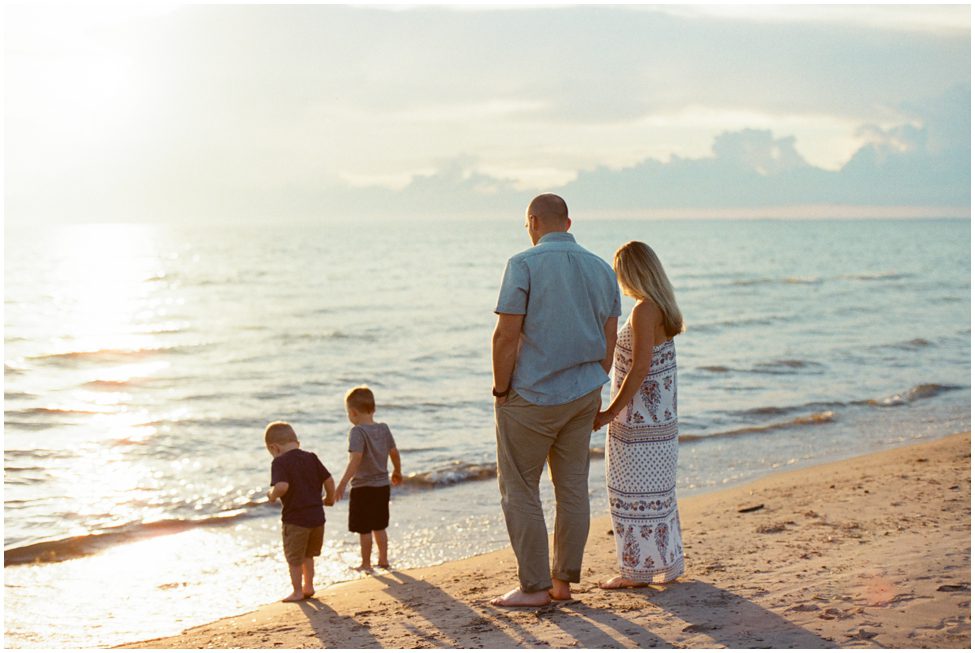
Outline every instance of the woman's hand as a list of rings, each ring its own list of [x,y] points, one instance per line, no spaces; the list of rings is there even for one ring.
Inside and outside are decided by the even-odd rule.
[[[602,411],[598,412],[594,420],[593,431],[598,431],[604,426],[612,422],[615,416],[608,411]]]

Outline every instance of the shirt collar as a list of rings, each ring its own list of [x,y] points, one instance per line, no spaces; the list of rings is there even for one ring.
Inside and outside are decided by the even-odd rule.
[[[573,235],[567,232],[551,232],[542,236],[537,243],[538,244],[545,242],[575,242],[575,239]]]

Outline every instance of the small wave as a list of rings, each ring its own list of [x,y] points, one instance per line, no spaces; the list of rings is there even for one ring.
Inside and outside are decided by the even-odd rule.
[[[161,419],[138,423],[135,427],[193,427],[216,428],[227,428],[227,427],[262,430],[268,421],[263,417],[249,418],[214,417],[209,418],[169,419]],[[221,395],[213,395],[218,398]]]
[[[434,489],[452,486],[465,482],[486,480],[497,476],[497,468],[495,463],[468,463],[460,461],[453,461],[452,463],[431,471],[413,473],[403,479],[403,485],[413,489]],[[604,449],[600,447],[591,447],[590,456],[598,458],[604,456]]]
[[[156,536],[175,533],[201,526],[215,526],[228,525],[248,515],[248,505],[240,508],[223,512],[209,517],[188,520],[182,519],[170,519],[154,522],[131,524],[95,533],[58,540],[40,542],[4,550],[5,566],[24,564],[57,562],[93,554],[106,547],[124,542]]]
[[[790,414],[802,411],[813,411],[820,413],[845,406],[845,402],[816,402],[806,404],[790,406],[765,406],[735,411],[730,411],[729,414],[742,417],[752,417],[757,416],[762,417],[784,415]]]
[[[169,323],[156,326],[149,326],[137,332],[140,334],[147,335],[155,335],[172,334],[184,332],[189,326],[189,322],[182,322],[178,323]]]
[[[784,278],[784,283],[789,284],[802,284],[813,285],[822,283],[822,279],[814,276],[792,276]]]
[[[497,473],[496,465],[492,463],[477,464],[456,461],[448,465],[435,470],[411,474],[402,480],[404,485],[410,487],[427,489],[452,486],[463,482],[481,480],[495,477]]]
[[[83,387],[99,390],[110,390],[108,391],[119,390],[139,384],[139,379],[113,380],[107,380],[99,379],[84,383],[82,386]]]
[[[719,365],[713,366],[703,366],[698,368],[699,370],[716,373],[727,373],[732,371],[732,369],[728,367]]]
[[[96,411],[83,409],[71,408],[43,407],[35,407],[19,410],[5,411],[5,416],[20,417],[59,416],[86,415],[106,414],[106,411]]]
[[[834,411],[825,411],[798,417],[792,420],[756,426],[752,426],[706,434],[688,434],[679,436],[679,442],[690,442],[718,438],[733,437],[808,426],[820,425],[832,422],[835,416]]]
[[[26,422],[4,419],[4,426],[5,428],[17,430],[38,431],[54,428],[59,425],[48,422],[47,423],[35,422]]]
[[[851,274],[838,276],[837,279],[848,280],[873,281],[898,280],[906,278],[912,275],[893,272],[878,272],[874,273],[868,272],[863,273]]]
[[[129,360],[163,354],[172,354],[185,353],[198,346],[170,346],[166,347],[123,349],[112,349],[112,348],[93,350],[67,351],[36,355],[28,358],[33,360],[48,361],[55,363],[67,363],[91,361],[96,362],[122,360]]]
[[[5,375],[13,375],[22,374],[24,371],[24,369],[9,364],[5,364]]]
[[[706,333],[714,333],[726,328],[736,328],[756,326],[766,326],[787,321],[795,317],[791,315],[780,314],[778,315],[764,315],[760,317],[744,318],[738,318],[706,323],[694,324],[694,331]]]
[[[9,392],[4,392],[4,400],[8,400],[29,399],[37,396],[30,393],[22,392],[16,392],[13,391]]]
[[[798,370],[814,370],[821,369],[825,366],[817,362],[794,359],[781,359],[757,364],[749,371],[754,373],[769,374],[791,374]]]
[[[899,343],[893,346],[902,349],[915,349],[927,347],[933,345],[933,342],[924,338],[919,337],[911,340]]]
[[[860,403],[882,408],[902,405],[929,398],[951,391],[961,389],[963,386],[932,384],[920,384],[903,393],[897,393],[893,395],[879,399],[870,399]]]
[[[404,447],[402,448],[398,447],[398,451],[402,454],[413,453],[419,453],[432,452],[443,451],[445,447]]]
[[[750,286],[765,285],[777,285],[781,284],[790,285],[800,284],[807,285],[813,285],[822,283],[822,279],[815,276],[788,276],[775,278],[769,277],[750,279],[740,279],[734,280],[726,284],[715,284],[718,285],[725,285],[746,287]]]

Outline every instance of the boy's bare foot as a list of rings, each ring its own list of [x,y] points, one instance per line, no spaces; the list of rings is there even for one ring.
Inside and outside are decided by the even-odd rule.
[[[569,583],[560,579],[552,578],[553,587],[548,590],[548,593],[552,600],[559,601],[568,601],[572,600],[570,585]]]
[[[491,605],[502,607],[541,607],[549,604],[551,600],[548,590],[526,593],[517,588],[501,596],[495,598],[490,601]]]
[[[643,588],[648,587],[648,583],[635,581],[626,579],[621,576],[615,576],[607,580],[598,583],[599,588],[610,590],[615,589],[638,588]]]
[[[282,598],[282,602],[296,602],[301,601],[306,597],[300,592],[294,592],[283,599]]]

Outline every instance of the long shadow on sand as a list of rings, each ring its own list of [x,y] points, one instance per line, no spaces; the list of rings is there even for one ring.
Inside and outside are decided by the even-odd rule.
[[[479,632],[492,632],[492,647],[503,648],[521,648],[525,646],[525,642],[519,642],[502,632],[488,618],[472,609],[467,603],[451,595],[434,585],[401,572],[394,571],[387,574],[379,574],[373,578],[387,585],[386,592],[412,613],[419,615],[429,623],[429,627],[411,621],[408,613],[402,613],[402,625],[417,638],[418,644],[440,648],[476,648],[481,646]],[[458,629],[457,623],[462,624],[462,628]],[[498,638],[504,639],[499,643]]]
[[[648,630],[642,625],[615,613],[578,602],[557,604],[558,610],[540,614],[538,618],[548,621],[576,639],[578,646],[591,649],[632,647],[645,648],[671,648],[672,644]]]
[[[316,598],[296,603],[305,614],[315,634],[321,642],[323,648],[346,648],[379,649],[383,648],[379,641],[372,636],[367,626],[357,623],[357,628],[338,628],[351,621],[355,623],[351,617],[345,617],[340,615],[331,608]]]
[[[837,644],[801,627],[778,615],[738,595],[698,580],[689,580],[666,585],[666,589],[658,591],[652,589],[612,591],[621,595],[621,602],[650,604],[688,624],[682,631],[691,634],[703,634],[717,645],[732,648],[758,648],[774,646],[778,648],[836,648]],[[633,625],[612,612],[584,606],[579,611],[594,620],[626,633]],[[643,639],[643,634],[635,633],[630,637],[634,644],[643,647],[659,645]],[[623,620],[623,631],[618,627]],[[674,646],[671,642],[663,646]]]

